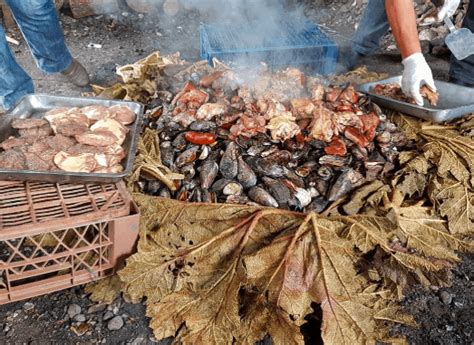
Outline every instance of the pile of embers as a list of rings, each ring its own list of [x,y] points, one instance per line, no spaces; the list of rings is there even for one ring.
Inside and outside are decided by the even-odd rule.
[[[173,171],[185,176],[173,192],[159,181],[141,180],[140,185],[144,193],[193,202],[219,202],[237,204],[261,205],[293,210],[322,212],[333,202],[345,197],[355,188],[376,179],[386,179],[394,169],[400,147],[407,145],[407,140],[397,126],[390,122],[378,107],[349,85],[345,88],[327,87],[321,79],[306,76],[296,69],[274,72],[265,71],[244,79],[235,71],[225,69],[200,76],[195,73],[177,95],[161,91],[163,105],[151,112],[149,125],[158,132],[162,162]]]

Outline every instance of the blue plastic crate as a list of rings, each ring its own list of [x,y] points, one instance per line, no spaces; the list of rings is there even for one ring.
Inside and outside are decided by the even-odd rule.
[[[280,30],[257,34],[253,30],[254,26],[248,24],[244,26],[238,25],[201,25],[200,33],[201,58],[207,60],[212,64],[212,59],[216,58],[225,63],[233,63],[237,65],[255,65],[261,62],[267,63],[270,67],[277,68],[306,65],[311,67],[315,73],[326,75],[335,72],[338,54],[338,48],[335,42],[319,29],[314,23],[304,22],[300,20],[282,21],[279,25]]]

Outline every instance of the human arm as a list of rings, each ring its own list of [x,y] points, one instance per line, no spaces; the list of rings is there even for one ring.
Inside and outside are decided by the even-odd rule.
[[[402,88],[403,92],[414,99],[418,105],[423,105],[423,99],[420,93],[420,87],[425,84],[435,91],[436,89],[431,70],[421,52],[421,49],[416,22],[416,15],[412,0],[385,0],[387,16],[394,36],[401,53],[403,61],[404,69],[402,80]]]

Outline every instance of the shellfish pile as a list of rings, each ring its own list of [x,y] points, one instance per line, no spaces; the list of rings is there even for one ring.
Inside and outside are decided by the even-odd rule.
[[[346,197],[355,188],[371,181],[387,178],[394,169],[399,149],[409,143],[397,126],[388,120],[379,108],[349,85],[342,87],[330,87],[318,78],[305,76],[300,70],[291,68],[280,72],[263,71],[250,81],[241,79],[236,71],[225,69],[203,73],[194,72],[180,90],[160,91],[160,105],[148,113],[148,126],[156,130],[159,139],[162,163],[183,177],[172,190],[159,181],[142,178],[139,184],[144,193],[191,202],[215,202],[269,206],[293,210],[323,212],[331,203]]]

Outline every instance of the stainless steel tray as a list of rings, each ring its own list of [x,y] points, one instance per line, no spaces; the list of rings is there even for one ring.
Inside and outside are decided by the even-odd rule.
[[[36,181],[74,183],[95,182],[112,183],[117,182],[131,173],[136,152],[143,119],[144,107],[141,103],[94,98],[68,97],[39,94],[24,96],[16,105],[12,110],[0,117],[0,142],[5,140],[9,137],[16,134],[16,130],[11,127],[12,120],[19,118],[42,118],[48,110],[59,107],[83,107],[89,105],[103,105],[109,107],[115,105],[127,105],[136,113],[136,120],[132,125],[128,126],[130,130],[123,145],[122,145],[127,155],[123,163],[124,169],[123,173],[113,174],[81,173],[67,172],[34,171],[30,170],[7,170],[0,167],[0,180]]]
[[[429,104],[426,100],[423,107],[400,101],[376,94],[371,91],[374,86],[378,84],[396,83],[401,84],[401,75],[380,81],[358,85],[358,91],[368,94],[374,102],[383,107],[401,112],[410,115],[435,122],[442,122],[449,121],[467,114],[474,113],[474,88],[465,87],[450,83],[441,81],[434,81],[439,93],[439,101],[436,107]]]

